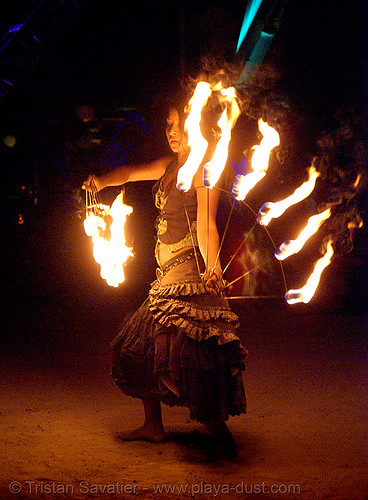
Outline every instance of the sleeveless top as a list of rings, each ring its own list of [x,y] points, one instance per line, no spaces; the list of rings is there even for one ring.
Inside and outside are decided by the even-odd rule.
[[[197,200],[195,188],[193,188],[186,192],[180,191],[176,186],[176,170],[178,166],[176,157],[168,166],[163,176],[158,180],[153,189],[155,204],[160,212],[155,222],[157,234],[157,245],[164,245],[169,251],[174,252],[185,247],[197,246],[196,226],[197,210]],[[167,185],[164,184],[168,179]],[[168,180],[171,174],[172,178]]]

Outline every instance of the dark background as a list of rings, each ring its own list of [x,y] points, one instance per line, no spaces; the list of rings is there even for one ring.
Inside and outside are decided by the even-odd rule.
[[[247,2],[186,1],[132,2],[90,0],[81,3],[75,14],[45,45],[41,54],[1,104],[0,141],[2,221],[3,229],[4,304],[6,312],[10,302],[15,310],[48,297],[61,297],[77,301],[95,295],[115,308],[122,298],[128,306],[134,307],[142,300],[154,275],[152,223],[155,215],[151,197],[151,184],[141,183],[127,192],[128,200],[135,207],[130,228],[136,258],[127,271],[128,281],[118,290],[107,288],[98,275],[98,270],[90,255],[90,244],[82,228],[83,194],[79,186],[88,173],[103,171],[122,159],[130,160],[154,155],[166,150],[159,104],[161,96],[184,76],[197,76],[202,55],[221,53],[228,57],[234,53]],[[274,42],[279,58],[284,89],[311,114],[311,137],[317,135],[342,102],[351,101],[361,104],[362,116],[366,107],[367,45],[366,35],[367,15],[365,2],[319,1],[289,1],[283,24]],[[355,252],[339,260],[326,273],[314,306],[366,310],[366,229],[358,231]],[[1,29],[5,32],[9,26],[23,21],[36,3],[18,1],[1,10]],[[94,121],[84,126],[75,111],[86,104],[94,108]],[[2,139],[8,135],[16,137],[16,144],[10,148]],[[117,194],[115,189],[104,194],[108,202]],[[362,213],[364,219],[367,204],[363,196]]]
[[[316,295],[309,304],[287,305],[280,287],[277,298],[243,299],[232,304],[240,319],[239,338],[249,352],[245,375],[248,415],[230,421],[230,428],[241,448],[236,461],[208,465],[188,461],[194,446],[203,437],[201,427],[187,420],[185,408],[164,408],[164,421],[173,440],[161,445],[140,442],[123,443],[116,437],[121,431],[135,428],[142,417],[138,399],[122,396],[110,378],[111,343],[125,315],[141,305],[155,276],[152,183],[138,183],[127,188],[128,201],[135,207],[128,227],[136,258],[126,267],[127,280],[117,289],[106,286],[92,257],[91,241],[83,231],[83,194],[79,186],[88,173],[102,171],[118,162],[157,154],[165,148],[160,100],[182,74],[197,75],[200,56],[219,52],[229,57],[235,50],[246,2],[164,0],[156,2],[136,1],[86,0],[67,23],[52,32],[41,52],[0,105],[0,199],[2,203],[0,248],[2,261],[0,405],[3,460],[0,477],[1,499],[20,497],[9,492],[9,481],[23,481],[22,498],[40,498],[43,494],[27,495],[25,481],[46,482],[133,483],[143,487],[155,482],[176,483],[279,483],[302,484],[302,498],[367,498],[366,463],[367,410],[365,401],[367,373],[367,197],[364,191],[359,203],[365,224],[356,234],[353,252],[336,257],[324,273]],[[273,47],[282,71],[282,87],[296,109],[284,143],[295,145],[299,160],[270,167],[264,182],[248,199],[255,210],[278,189],[298,185],[314,143],[339,108],[352,102],[363,125],[361,135],[366,137],[367,69],[367,1],[291,0]],[[13,0],[0,3],[0,33],[23,20],[38,2]],[[278,244],[297,230],[300,220],[299,207],[269,227]],[[289,288],[300,285],[309,269],[303,252],[285,266]],[[243,142],[255,144],[248,130],[256,130],[256,122],[241,119],[234,130],[238,150],[242,151]],[[94,108],[95,118],[87,124],[78,119],[77,108],[88,105]],[[261,230],[254,239],[255,250],[270,249],[270,243]],[[244,210],[245,230],[255,222],[251,211]],[[118,193],[114,188],[103,194],[109,201]],[[65,0],[48,2],[61,7]],[[232,225],[231,244],[237,238]],[[306,203],[303,214],[314,209]]]

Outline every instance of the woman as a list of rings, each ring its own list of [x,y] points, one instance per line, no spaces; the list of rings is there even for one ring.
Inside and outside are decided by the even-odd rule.
[[[114,354],[112,375],[117,385],[127,394],[141,399],[144,407],[145,419],[143,426],[122,436],[126,440],[146,440],[159,443],[166,438],[161,415],[161,402],[170,405],[184,405],[189,408],[190,418],[203,423],[213,436],[212,459],[236,455],[236,445],[225,422],[230,415],[245,413],[246,405],[242,380],[245,352],[236,334],[237,319],[222,296],[223,286],[221,267],[218,259],[219,237],[216,225],[216,215],[220,192],[215,189],[209,190],[203,187],[201,166],[194,177],[192,189],[185,193],[176,188],[177,172],[188,156],[188,146],[177,109],[171,108],[167,119],[166,134],[169,145],[174,155],[162,157],[150,163],[120,166],[100,177],[90,176],[82,188],[90,190],[93,182],[98,190],[139,180],[158,180],[154,188],[156,205],[160,211],[156,223],[157,233],[156,256],[158,265],[157,280],[152,284],[148,299],[125,324],[113,343]]]

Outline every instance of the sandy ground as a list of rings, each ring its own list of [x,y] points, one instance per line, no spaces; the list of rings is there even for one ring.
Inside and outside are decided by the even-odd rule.
[[[164,419],[170,438],[165,444],[152,444],[144,442],[124,443],[117,439],[117,433],[142,424],[140,401],[124,396],[109,377],[110,352],[109,344],[125,311],[137,305],[141,297],[126,291],[106,291],[102,285],[91,285],[95,277],[85,278],[83,286],[76,286],[81,274],[90,264],[87,259],[70,273],[66,273],[64,265],[76,251],[71,245],[67,252],[53,241],[51,246],[57,254],[52,267],[42,267],[42,254],[36,261],[38,281],[27,276],[27,289],[19,290],[19,284],[3,302],[3,349],[1,369],[1,436],[0,499],[132,498],[210,498],[364,499],[368,499],[367,412],[367,313],[363,310],[348,313],[342,308],[289,307],[283,303],[266,301],[249,301],[237,307],[242,323],[242,341],[249,351],[245,381],[249,414],[230,419],[229,426],[240,446],[239,458],[209,464],[192,462],[190,458],[193,446],[202,443],[206,436],[200,425],[189,421],[186,409],[164,407]],[[67,286],[58,290],[49,283],[61,282],[62,272],[68,274]]]

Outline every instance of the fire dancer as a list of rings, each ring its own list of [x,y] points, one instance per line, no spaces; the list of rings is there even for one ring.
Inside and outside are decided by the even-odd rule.
[[[120,436],[125,440],[147,440],[155,443],[164,441],[167,437],[162,423],[161,404],[187,406],[192,420],[203,423],[212,436],[212,443],[205,455],[206,459],[228,458],[237,454],[236,444],[226,424],[229,417],[247,412],[242,377],[246,353],[236,333],[238,320],[223,295],[223,282],[220,262],[218,258],[219,238],[215,222],[220,190],[204,188],[203,183],[203,164],[194,176],[191,189],[185,192],[179,190],[176,186],[177,173],[188,157],[189,149],[183,127],[182,112],[172,106],[167,117],[166,136],[173,154],[159,158],[149,163],[119,166],[100,177],[91,175],[83,184],[84,189],[91,190],[93,183],[99,191],[108,186],[115,186],[134,181],[157,180],[154,189],[155,203],[160,212],[156,222],[157,233],[156,258],[158,264],[157,279],[151,286],[148,299],[125,324],[113,343],[113,358],[112,377],[125,394],[142,399],[145,417],[144,426]]]

